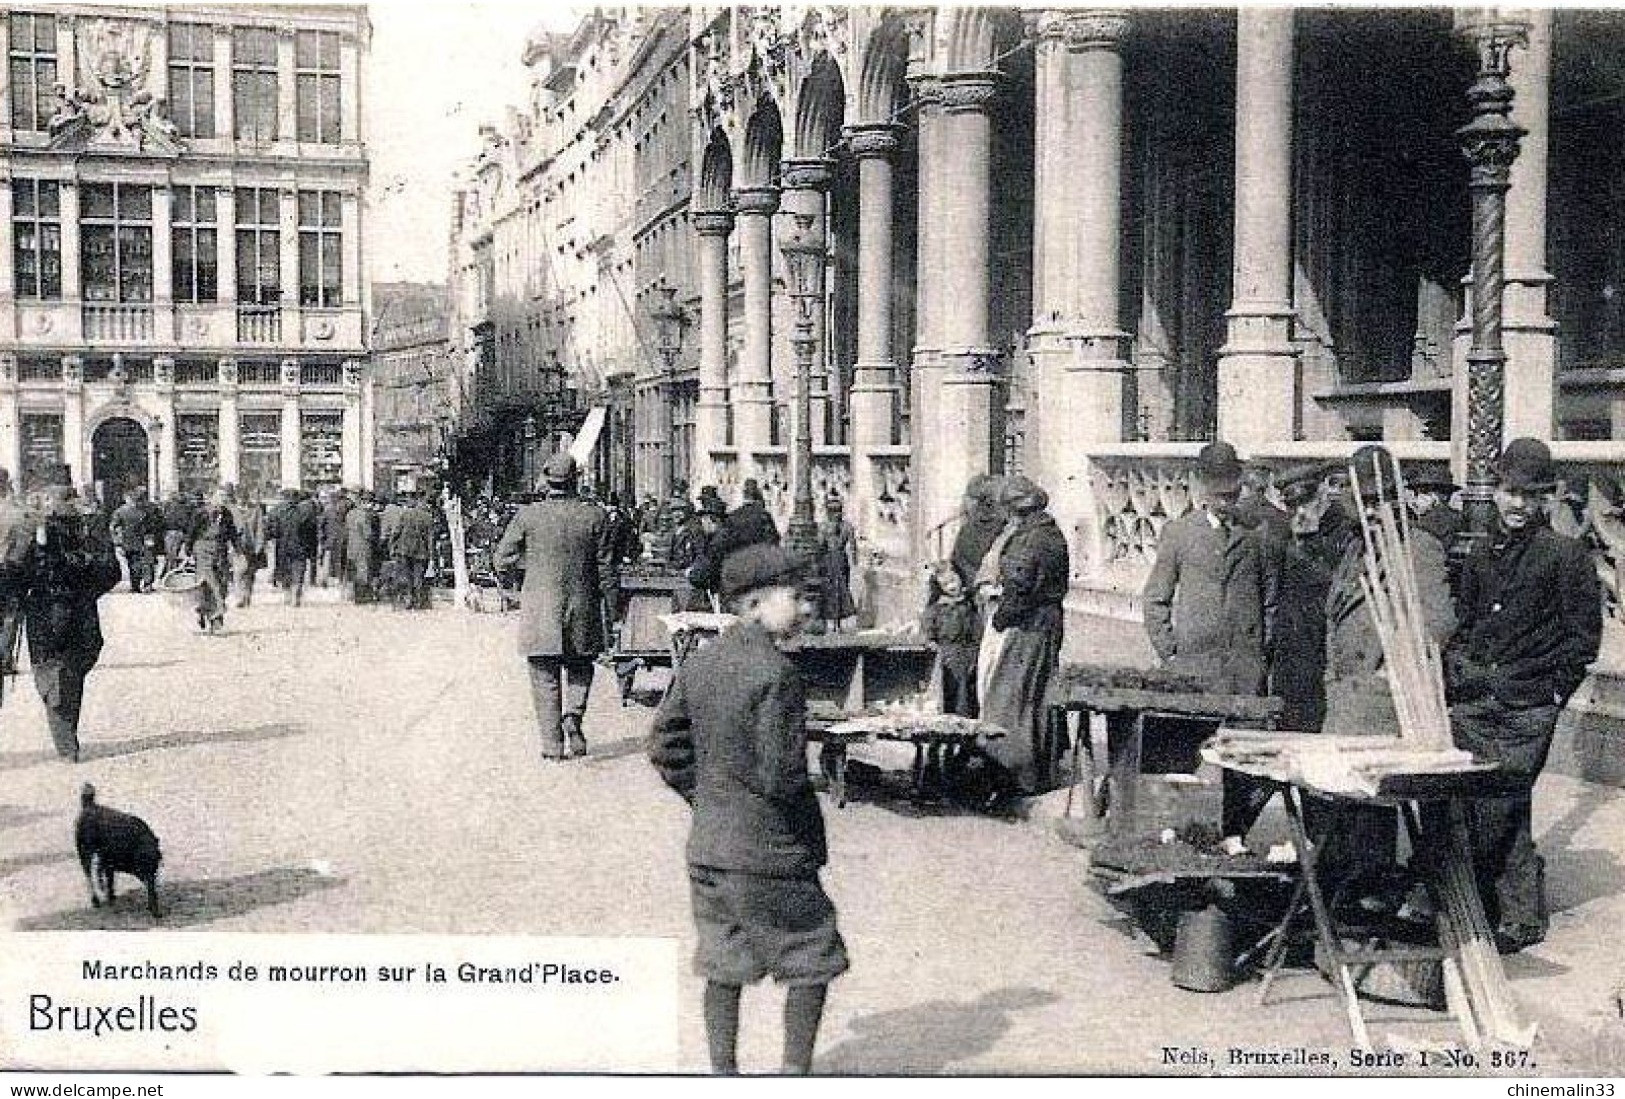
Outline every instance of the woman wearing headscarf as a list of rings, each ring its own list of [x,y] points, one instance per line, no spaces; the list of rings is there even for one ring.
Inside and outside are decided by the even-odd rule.
[[[995,665],[981,677],[986,686],[981,702],[981,719],[1003,727],[1007,735],[989,742],[988,753],[1006,770],[1008,781],[1004,794],[1040,792],[1048,776],[1052,748],[1047,742],[1043,701],[1050,680],[1058,666],[1064,630],[1063,602],[1068,588],[1070,561],[1066,540],[1047,508],[1048,494],[1030,479],[1019,475],[1005,479],[999,499],[1010,519],[997,550],[997,585],[987,629],[1002,636]]]
[[[820,585],[820,614],[830,632],[837,631],[845,620],[858,614],[851,592],[851,581],[857,556],[856,535],[853,526],[843,518],[843,504],[840,497],[831,495],[826,502],[824,520],[818,524],[818,541],[821,564]]]
[[[231,553],[239,544],[239,534],[229,503],[229,496],[223,488],[202,508],[195,513],[188,538],[196,565],[198,580],[196,612],[199,630],[216,634],[223,626],[230,575]]]

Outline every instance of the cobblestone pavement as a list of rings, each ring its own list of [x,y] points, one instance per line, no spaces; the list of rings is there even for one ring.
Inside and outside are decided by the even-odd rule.
[[[648,710],[618,707],[610,678],[600,674],[588,719],[591,758],[568,766],[541,763],[510,619],[440,610],[417,614],[325,604],[232,611],[224,637],[199,637],[167,597],[119,594],[102,601],[109,646],[90,684],[83,727],[86,761],[74,768],[54,760],[32,684],[24,677],[0,714],[0,920],[32,929],[150,926],[137,903],[99,914],[86,907],[70,838],[79,782],[94,781],[108,803],[142,813],[164,837],[172,930],[675,936],[686,954],[692,941],[682,857],[687,808],[663,789],[641,754]],[[1171,987],[1167,961],[1149,956],[1089,886],[1084,855],[1031,825],[967,816],[919,815],[897,801],[826,806],[832,850],[828,880],[855,963],[834,989],[816,1063],[820,1071],[941,1073],[1214,1071],[1168,1062],[1163,1047],[1206,1049],[1223,1072],[1228,1048],[1330,1050],[1348,1070],[1348,1033],[1328,985],[1302,973],[1286,979],[1269,1007],[1256,1004],[1256,984],[1205,997]],[[741,1055],[746,1068],[775,1068],[779,998],[772,989],[749,992]],[[681,1071],[705,1067],[698,980],[684,980]],[[1404,1023],[1411,1040],[1448,1041],[1448,1027]],[[1377,1008],[1376,1034],[1401,1014]]]

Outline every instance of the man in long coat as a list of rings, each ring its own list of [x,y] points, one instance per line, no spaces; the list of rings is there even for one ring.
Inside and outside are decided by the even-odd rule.
[[[425,578],[434,543],[435,521],[422,500],[409,495],[395,522],[392,541],[389,548],[396,576],[396,584],[394,604],[398,609],[416,610],[428,608]]]
[[[345,517],[346,532],[345,543],[346,568],[352,587],[352,600],[357,603],[369,602],[373,599],[377,579],[378,517],[374,507],[374,497],[370,491],[364,489],[358,503]]]
[[[585,755],[586,745],[582,725],[595,658],[605,645],[601,604],[605,592],[614,591],[615,577],[610,529],[604,510],[576,496],[577,463],[566,453],[552,456],[542,470],[547,489],[545,497],[522,508],[502,537],[493,556],[498,570],[521,564],[525,571],[519,639],[520,652],[527,658],[544,759],[561,759]]]

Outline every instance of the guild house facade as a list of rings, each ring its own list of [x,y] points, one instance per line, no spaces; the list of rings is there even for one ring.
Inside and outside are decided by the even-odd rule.
[[[362,265],[363,190],[368,171],[361,124],[361,75],[370,29],[363,6],[172,6],[36,5],[0,11],[0,49],[9,63],[0,123],[0,223],[10,232],[10,246],[0,250],[0,463],[29,487],[59,463],[107,497],[134,486],[156,495],[235,482],[258,497],[285,487],[371,482],[371,388],[365,365],[368,304]]]

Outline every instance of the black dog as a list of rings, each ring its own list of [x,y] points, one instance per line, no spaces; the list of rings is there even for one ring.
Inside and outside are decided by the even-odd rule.
[[[78,857],[89,887],[92,906],[99,907],[103,902],[102,892],[109,907],[114,899],[114,876],[116,872],[128,873],[138,878],[146,886],[149,910],[155,919],[162,915],[157,892],[157,876],[162,857],[158,838],[147,824],[139,818],[96,804],[94,787],[87,782],[81,790],[81,810],[75,826],[75,839]]]

